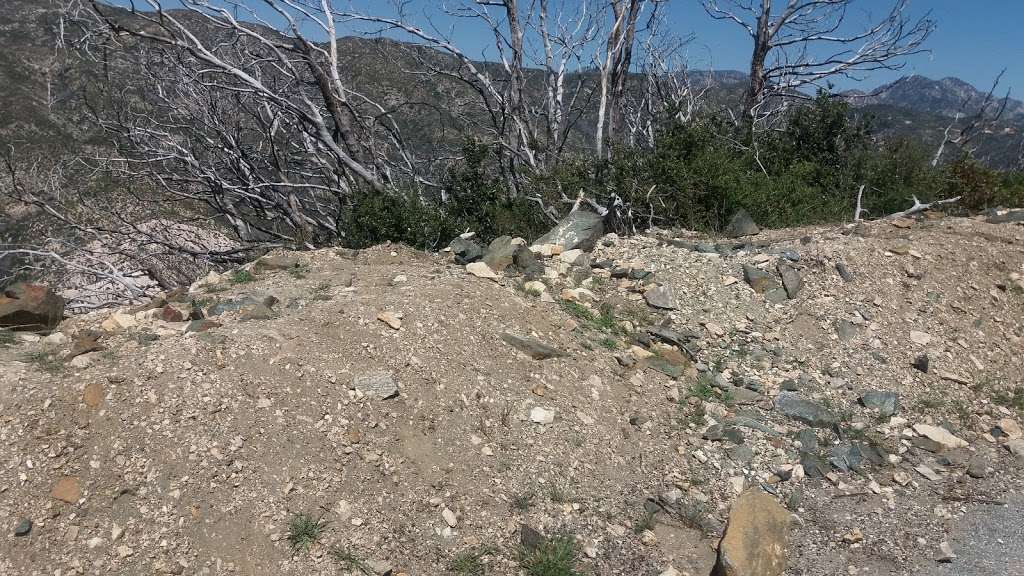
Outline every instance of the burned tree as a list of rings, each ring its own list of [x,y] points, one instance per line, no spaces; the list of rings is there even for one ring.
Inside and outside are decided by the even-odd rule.
[[[226,0],[215,5],[202,0],[182,0],[171,11],[163,0],[143,0],[144,10],[124,10],[91,0],[70,0],[66,17],[72,26],[73,46],[86,57],[103,60],[104,66],[130,70],[134,82],[120,91],[106,94],[96,117],[122,153],[106,160],[104,167],[122,180],[147,182],[163,200],[223,219],[246,244],[315,245],[344,237],[342,216],[358,194],[382,194],[401,179],[414,182],[420,173],[418,163],[403,144],[392,112],[346,83],[338,44],[337,21],[331,1],[268,0],[260,4],[273,14],[274,23],[243,0]],[[326,38],[318,43],[309,37],[311,27]]]
[[[908,0],[895,0],[890,10],[878,19],[868,18],[861,28],[850,15],[852,0],[755,0],[703,0],[704,9],[712,18],[734,22],[745,30],[752,40],[749,81],[744,100],[743,117],[753,126],[774,114],[788,97],[800,97],[800,89],[813,86],[822,87],[831,79],[840,76],[858,79],[865,74],[880,70],[896,70],[902,68],[905,58],[922,52],[924,43],[936,26],[928,14],[915,19],[908,14]]]

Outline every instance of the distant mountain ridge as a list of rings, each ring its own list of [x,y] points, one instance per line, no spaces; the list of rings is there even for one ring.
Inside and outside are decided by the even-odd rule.
[[[989,89],[980,89],[957,77],[948,77],[937,80],[919,75],[912,75],[882,86],[870,92],[852,90],[843,93],[855,105],[885,105],[952,117],[962,110],[967,114],[976,112],[983,102]],[[1024,121],[1024,102],[1010,97],[1007,102],[1002,119],[1008,121]],[[1007,95],[1005,88],[997,88],[993,95],[994,100],[998,101]]]

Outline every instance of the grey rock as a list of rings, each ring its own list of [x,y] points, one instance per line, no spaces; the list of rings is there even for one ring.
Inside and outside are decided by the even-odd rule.
[[[571,213],[546,234],[536,240],[533,244],[554,244],[561,245],[565,250],[580,249],[586,251],[592,250],[604,232],[603,220],[600,215],[584,210],[577,210]]]
[[[775,409],[786,416],[816,428],[827,428],[838,424],[839,420],[837,416],[825,407],[815,402],[802,398],[797,393],[782,391],[775,397]]]
[[[796,381],[791,379],[788,379],[783,381],[780,385],[780,390],[785,391],[796,391],[799,389],[799,385]]]
[[[272,309],[261,303],[259,303],[245,308],[242,312],[240,319],[242,321],[267,320],[273,319],[275,315]]]
[[[23,537],[27,536],[32,532],[33,524],[31,520],[27,518],[22,518],[15,527],[14,534],[17,537]]]
[[[384,372],[380,372],[356,376],[353,381],[353,387],[367,396],[382,399],[387,399],[395,397],[399,394],[399,387],[392,374]]]
[[[480,260],[483,256],[484,250],[482,246],[471,239],[467,239],[460,237],[456,237],[449,245],[457,264],[464,265]]]
[[[533,252],[524,246],[515,252],[513,259],[513,264],[526,281],[538,280],[544,273],[544,267]]]
[[[527,551],[534,550],[544,545],[546,541],[546,537],[535,529],[525,524],[522,524],[520,530],[520,545]]]
[[[911,365],[916,369],[924,373],[928,373],[930,366],[930,361],[929,357],[926,353],[922,353],[917,356]]]
[[[800,463],[804,470],[805,474],[808,478],[822,478],[831,471],[831,466],[820,457],[810,452],[800,452]]]
[[[730,385],[722,389],[728,397],[731,398],[732,403],[738,405],[748,405],[760,403],[764,398],[761,394],[749,389]]]
[[[502,236],[493,240],[488,247],[482,259],[487,266],[496,273],[501,274],[509,266],[513,263],[516,252],[521,246],[515,243],[514,245],[512,236]]]
[[[727,451],[728,457],[734,461],[744,465],[748,464],[753,461],[754,455],[753,451],[750,447],[741,444],[741,445],[734,446]]]
[[[764,293],[764,296],[767,301],[773,304],[781,304],[790,298],[785,290],[781,288],[774,288]]]
[[[503,333],[501,337],[503,341],[529,356],[535,360],[542,360],[567,356],[567,353],[554,347],[535,339],[527,337],[522,337],[508,333]]]
[[[715,244],[707,243],[697,243],[695,251],[699,253],[716,254],[720,252]]]
[[[746,440],[741,432],[733,427],[720,424],[714,424],[707,429],[703,435],[703,439],[715,442],[727,440],[735,444],[741,444]]]
[[[1024,222],[1024,210],[1012,210],[1001,215],[996,213],[986,219],[986,223],[991,224],[1002,224]]]
[[[684,367],[671,362],[665,358],[654,356],[643,360],[644,365],[649,368],[675,379],[682,377],[685,371]]]
[[[983,479],[988,476],[989,466],[988,458],[982,454],[976,454],[969,460],[966,473],[969,476],[976,479]]]
[[[845,319],[842,319],[837,322],[837,332],[841,341],[847,342],[855,338],[859,331],[858,327],[850,321]]]
[[[767,425],[752,418],[743,416],[737,416],[732,418],[727,418],[722,422],[727,425],[755,430],[770,436],[779,436],[779,433]]]
[[[649,305],[655,308],[671,310],[678,310],[678,305],[671,287],[662,285],[646,291],[644,294],[644,298]]]
[[[732,217],[725,229],[724,234],[728,237],[733,238],[737,238],[755,235],[759,234],[760,229],[746,210],[740,208]]]
[[[805,428],[798,433],[796,438],[801,444],[803,451],[813,453],[818,451],[818,439],[815,431],[810,428]]]
[[[779,253],[785,259],[792,262],[799,262],[801,258],[800,254],[796,251],[792,250],[785,250]]]
[[[802,287],[802,279],[799,271],[792,267],[787,265],[779,264],[778,271],[781,277],[784,288],[788,298],[792,299],[796,298]]]
[[[676,346],[682,349],[690,342],[699,338],[697,333],[689,329],[677,330],[663,326],[647,326],[646,330],[652,337],[665,343]]]
[[[863,459],[863,455],[858,444],[852,443],[843,443],[832,448],[830,455],[829,462],[837,469],[845,473],[855,470],[859,470]]]
[[[744,278],[747,284],[757,293],[762,294],[774,289],[779,288],[779,283],[775,276],[752,265],[747,264],[743,266]]]
[[[864,393],[860,399],[860,403],[867,408],[877,410],[882,417],[889,417],[898,413],[900,406],[900,398],[898,393],[889,391],[884,391],[872,390]]]
[[[838,273],[843,280],[848,283],[854,281],[854,276],[845,263],[840,261],[841,262],[837,262],[835,266]]]

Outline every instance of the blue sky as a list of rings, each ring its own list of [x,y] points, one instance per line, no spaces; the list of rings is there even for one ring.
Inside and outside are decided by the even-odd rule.
[[[926,44],[931,52],[911,57],[902,71],[875,73],[862,84],[840,79],[836,83],[840,89],[859,87],[867,89],[905,75],[915,73],[934,78],[957,76],[982,89],[987,89],[1000,70],[1006,68],[1000,92],[1009,87],[1016,98],[1024,100],[1024,0],[910,0],[910,9],[915,16],[930,10],[938,28]],[[668,7],[673,31],[683,35],[692,33],[695,38],[688,50],[690,67],[747,70],[751,46],[748,34],[735,23],[712,20],[704,11],[699,0],[670,0]],[[455,40],[472,55],[486,54],[492,42],[486,30],[439,16],[433,22],[441,28],[453,31]],[[885,14],[894,0],[852,0],[850,15],[853,22],[869,14]],[[441,0],[406,0],[405,8],[423,24],[423,14],[437,14]],[[349,0],[361,8],[385,13],[392,0]],[[261,5],[260,0],[246,0],[251,7]],[[347,4],[346,0],[334,0],[339,8]],[[176,0],[164,0],[169,6]],[[113,0],[123,3],[128,0]]]

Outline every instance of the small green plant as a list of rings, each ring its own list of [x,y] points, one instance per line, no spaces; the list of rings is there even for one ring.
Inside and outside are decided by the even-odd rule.
[[[58,373],[64,370],[64,364],[60,358],[54,353],[45,351],[36,351],[27,353],[22,356],[22,361],[35,365],[40,370],[52,374]]]
[[[588,323],[594,321],[595,317],[593,311],[592,311],[581,303],[565,300],[561,300],[561,306],[568,314]]]
[[[993,402],[1002,406],[1016,410],[1020,412],[1024,412],[1024,386],[1016,386],[1011,392],[1002,391],[996,392],[992,398]]]
[[[698,398],[707,401],[714,397],[715,393],[712,377],[709,374],[705,373],[700,375],[695,383],[690,386],[689,391],[689,396]]]
[[[302,552],[307,552],[320,538],[327,526],[327,522],[323,520],[322,515],[316,518],[304,513],[297,513],[290,520],[288,526],[288,540],[293,553]]]
[[[510,503],[511,507],[515,510],[522,511],[524,512],[530,509],[534,504],[535,494],[529,491],[527,492],[519,493],[512,496]]]
[[[644,514],[638,520],[634,521],[633,528],[634,533],[639,534],[649,530],[653,530],[656,525],[655,515],[645,510]]]
[[[600,345],[605,348],[612,351],[617,350],[619,346],[618,341],[610,337],[606,337],[599,341]]]
[[[521,551],[520,564],[527,576],[579,576],[575,566],[578,553],[578,547],[575,538],[565,535],[552,537],[535,548]]]
[[[699,427],[704,424],[706,417],[706,411],[703,402],[691,406],[687,401],[683,400],[678,403],[680,412],[678,421],[678,425],[682,428],[695,427]]]
[[[255,278],[250,271],[242,269],[233,272],[229,279],[232,284],[241,284],[251,282],[256,279]]]
[[[367,575],[374,574],[356,553],[350,549],[339,546],[333,546],[330,551],[330,555],[334,560],[342,569],[350,572],[357,570]]]
[[[0,347],[7,347],[12,345],[16,343],[16,336],[14,332],[10,330],[4,329],[0,329]]]
[[[452,559],[448,566],[448,571],[461,576],[484,576],[486,573],[486,565],[482,559],[493,551],[489,548],[485,547],[477,547],[461,552]]]

